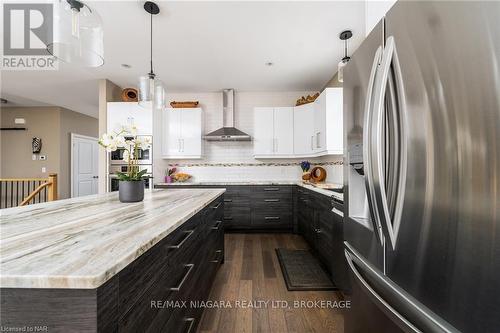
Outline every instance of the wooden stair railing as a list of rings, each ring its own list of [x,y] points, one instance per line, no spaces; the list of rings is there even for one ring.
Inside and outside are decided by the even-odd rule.
[[[0,178],[0,208],[6,208],[27,205],[31,203],[40,203],[50,201],[58,200],[57,183],[57,174],[53,173],[47,178]]]

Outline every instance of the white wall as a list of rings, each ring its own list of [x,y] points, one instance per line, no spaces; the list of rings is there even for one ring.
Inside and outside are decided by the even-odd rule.
[[[366,30],[365,37],[369,34],[375,26],[384,16],[396,1],[397,0],[382,0],[384,1],[376,0],[366,0],[365,5],[365,26]]]
[[[296,180],[300,178],[301,171],[298,165],[302,159],[255,160],[253,156],[253,142],[213,142],[203,141],[204,147],[204,158],[200,160],[167,160],[161,159],[161,141],[162,135],[161,112],[154,112],[154,169],[155,183],[162,182],[165,170],[172,164],[178,165],[181,170],[194,176],[194,181],[234,181],[257,180]],[[253,124],[253,108],[260,106],[294,106],[296,100],[303,95],[313,94],[312,90],[299,92],[235,92],[235,127],[251,135],[254,133]],[[204,113],[204,126],[203,133],[207,133],[222,127],[222,93],[173,93],[167,95],[167,101],[199,101]],[[308,160],[326,168],[328,173],[327,182],[342,182],[342,161],[340,157],[323,157]]]

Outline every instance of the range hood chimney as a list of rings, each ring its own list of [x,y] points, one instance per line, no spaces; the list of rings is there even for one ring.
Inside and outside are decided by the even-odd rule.
[[[205,135],[203,138],[208,141],[251,141],[251,137],[247,134],[241,131],[234,127],[234,89],[223,89],[223,127],[216,130]]]

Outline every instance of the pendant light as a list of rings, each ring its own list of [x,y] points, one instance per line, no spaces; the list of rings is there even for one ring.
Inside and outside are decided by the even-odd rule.
[[[98,67],[104,64],[103,49],[103,35],[102,20],[95,10],[90,7],[85,3],[77,0],[59,0],[54,2],[54,22],[53,41],[47,45],[47,51],[54,56],[62,61],[88,67]]]
[[[146,12],[150,14],[150,71],[147,75],[139,77],[139,92],[138,101],[140,106],[147,107],[153,104],[153,108],[162,109],[165,107],[165,92],[162,81],[157,77],[153,70],[152,52],[153,48],[153,15],[157,15],[160,11],[159,7],[154,2],[148,1],[143,5]]]
[[[339,37],[343,42],[344,40],[344,56],[341,60],[338,65],[338,73],[337,77],[339,82],[343,82],[343,69],[350,59],[350,58],[347,54],[348,51],[347,46],[347,40],[351,38],[352,37],[352,33],[350,30],[346,30],[341,33]]]

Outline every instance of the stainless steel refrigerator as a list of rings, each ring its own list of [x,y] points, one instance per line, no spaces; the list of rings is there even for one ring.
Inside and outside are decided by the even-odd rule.
[[[500,332],[500,2],[398,1],[356,51],[344,71],[344,120],[346,151],[344,166],[345,192],[345,253],[351,276],[352,308],[346,313],[345,332]]]

